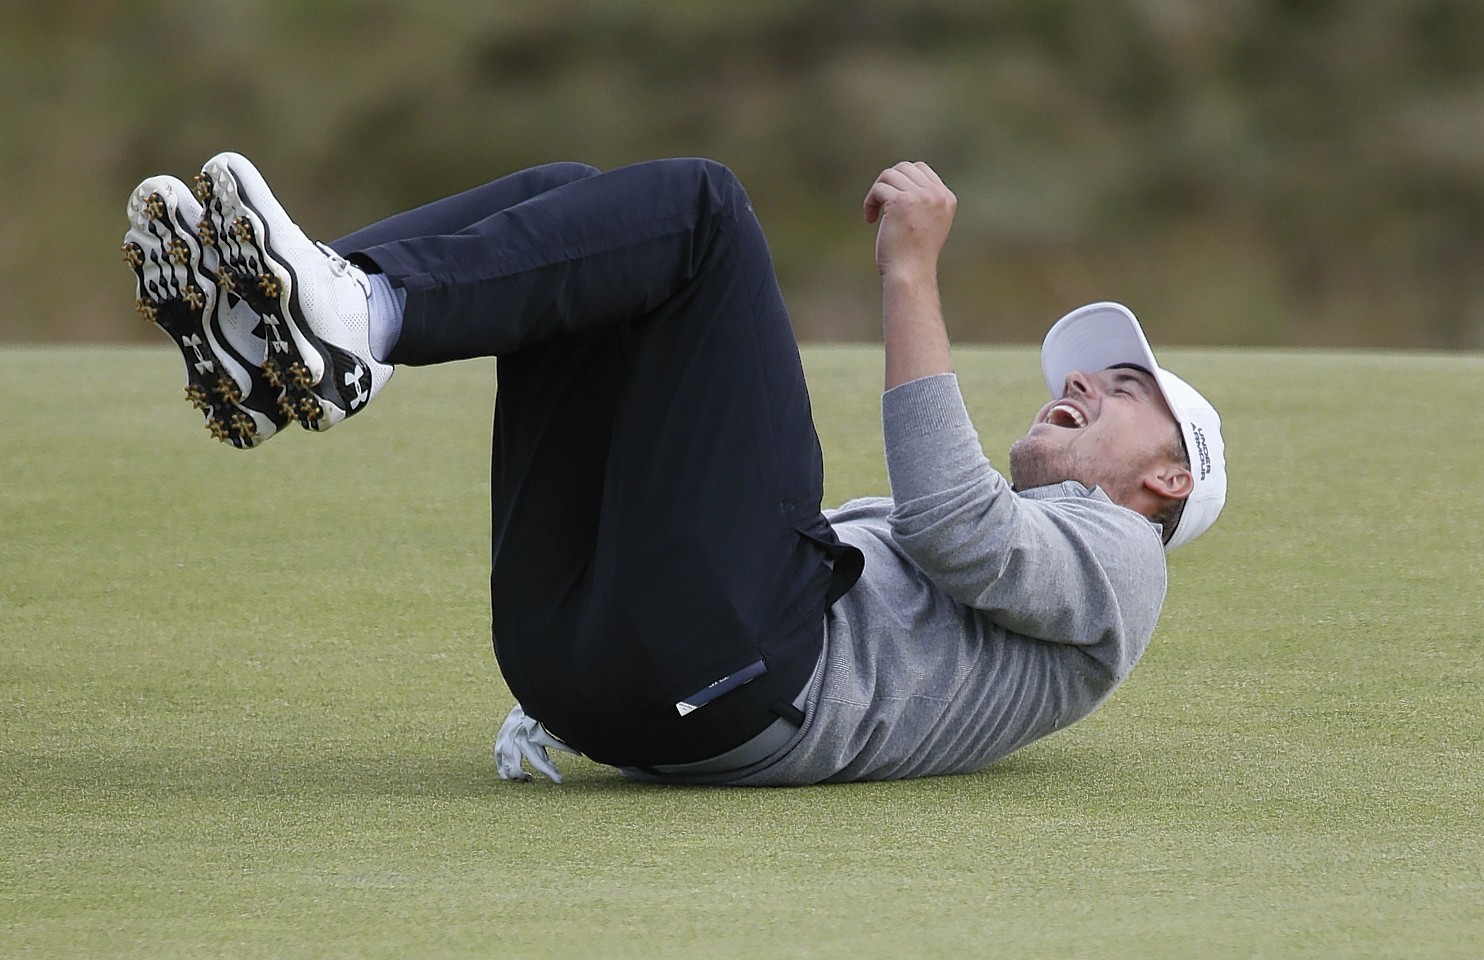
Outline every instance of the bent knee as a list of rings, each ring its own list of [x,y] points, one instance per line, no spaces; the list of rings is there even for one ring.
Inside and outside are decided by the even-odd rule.
[[[532,169],[546,184],[548,189],[579,180],[598,175],[602,172],[596,167],[585,163],[573,161],[560,161],[543,164]]]

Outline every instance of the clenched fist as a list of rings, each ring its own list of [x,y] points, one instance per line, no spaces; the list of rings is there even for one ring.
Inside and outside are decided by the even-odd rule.
[[[938,257],[947,239],[956,210],[957,199],[927,163],[904,161],[882,172],[873,184],[864,200],[864,213],[867,224],[879,222],[875,253],[878,269],[883,276],[896,272],[913,273],[923,271],[935,272]]]

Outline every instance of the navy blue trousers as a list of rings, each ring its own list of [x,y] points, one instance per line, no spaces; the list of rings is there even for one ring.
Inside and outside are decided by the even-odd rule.
[[[824,470],[799,355],[765,241],[742,186],[725,166],[702,160],[664,160],[604,172],[576,163],[534,168],[372,225],[333,244],[343,255],[382,272],[407,294],[403,330],[390,361],[416,365],[498,356],[492,461],[492,623],[495,654],[512,694],[556,735],[601,763],[638,767],[706,759],[741,744],[776,719],[807,681],[821,648],[824,611],[860,574],[860,553],[839,543],[820,510]],[[763,673],[684,716],[676,706],[722,678],[757,670]]]

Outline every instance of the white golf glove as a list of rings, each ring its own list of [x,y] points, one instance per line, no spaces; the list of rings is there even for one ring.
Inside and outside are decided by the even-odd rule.
[[[540,722],[526,715],[521,705],[517,703],[509,713],[495,739],[493,752],[500,778],[509,780],[530,781],[533,777],[523,769],[522,761],[527,761],[536,770],[557,784],[562,783],[562,777],[548,754],[548,747],[574,754],[578,752],[548,732]]]

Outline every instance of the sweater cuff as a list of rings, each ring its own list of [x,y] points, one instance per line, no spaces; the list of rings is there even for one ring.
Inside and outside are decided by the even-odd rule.
[[[897,386],[885,392],[882,399],[884,428],[887,433],[898,432],[924,434],[955,427],[970,421],[963,401],[956,374],[950,372],[926,376]]]
[[[888,390],[882,397],[883,429],[888,473],[894,498],[900,503],[955,485],[984,467],[983,452],[963,400],[956,374],[946,373],[921,378]]]

